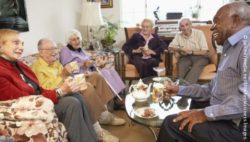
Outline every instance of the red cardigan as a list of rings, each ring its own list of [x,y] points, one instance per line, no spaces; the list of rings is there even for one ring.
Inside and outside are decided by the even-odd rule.
[[[19,97],[31,95],[35,95],[35,93],[34,89],[25,82],[24,82],[15,66],[9,62],[2,58],[0,58],[0,100],[9,100],[19,98]],[[37,78],[30,68],[26,65],[23,63],[19,61],[17,61],[17,63],[20,68],[26,76],[27,77],[31,80],[38,84],[40,86]],[[57,98],[55,90],[46,90],[40,87],[41,95],[50,99],[55,103],[58,101]]]

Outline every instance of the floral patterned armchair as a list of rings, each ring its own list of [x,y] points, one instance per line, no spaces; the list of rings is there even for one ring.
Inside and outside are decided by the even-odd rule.
[[[1,101],[0,104],[0,141],[19,141],[36,142],[34,141],[45,142],[51,141],[56,142],[67,142],[67,133],[65,128],[63,124],[59,122],[54,111],[54,105],[52,101],[40,95],[33,95],[31,96],[27,96],[12,100],[6,101]]]

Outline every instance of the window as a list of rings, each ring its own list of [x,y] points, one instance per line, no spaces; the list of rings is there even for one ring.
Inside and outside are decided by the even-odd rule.
[[[213,17],[218,9],[219,8],[224,4],[228,2],[230,0],[178,0],[172,1],[174,0],[122,0],[121,3],[122,11],[121,9],[122,15],[122,21],[124,22],[125,26],[135,26],[136,24],[141,22],[143,18],[149,18],[153,20],[157,20],[156,19],[153,13],[159,6],[159,9],[157,13],[160,20],[165,20],[166,18],[166,13],[171,12],[181,12],[183,16],[183,17],[187,17],[192,18],[192,14],[198,11],[198,17],[195,17],[199,20],[212,20]],[[201,8],[199,9],[196,8],[200,6]]]

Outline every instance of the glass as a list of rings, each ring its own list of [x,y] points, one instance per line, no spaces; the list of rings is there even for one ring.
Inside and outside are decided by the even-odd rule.
[[[178,113],[182,111],[188,110],[189,107],[184,108],[180,108],[177,103],[181,98],[182,97],[177,96],[173,96],[167,100],[163,99],[158,101],[160,102],[155,102],[151,96],[146,100],[148,101],[140,102],[136,101],[133,95],[131,94],[127,94],[125,100],[125,108],[127,113],[129,117],[130,118],[136,122],[142,124],[146,126],[153,127],[160,127],[162,124],[166,116]],[[152,118],[142,118],[135,115],[137,109],[143,108],[144,107],[149,107],[154,109],[157,116],[158,117]],[[154,80],[151,80],[155,77],[148,77],[141,80],[145,83],[148,84],[152,83],[152,85],[151,87],[153,92],[153,86],[154,83],[158,84],[162,84],[158,82],[154,82]],[[172,82],[170,79],[170,78],[165,77],[162,79],[168,81],[174,84],[175,83],[181,85],[188,83],[186,81],[182,79],[177,79],[180,81]],[[191,99],[188,99],[188,106],[190,105]],[[155,85],[157,88],[161,86]]]
[[[146,52],[150,49],[149,48],[147,44],[142,48],[143,54],[142,58],[145,59],[151,58],[151,56],[149,55],[145,55],[144,52]]]
[[[158,103],[162,101],[163,100],[163,96],[164,86],[162,84],[158,83],[153,83],[152,97],[152,101],[156,103]]]
[[[165,67],[154,67],[153,70],[157,72],[157,76],[159,76],[153,79],[158,82],[162,82],[162,78],[160,77],[162,72],[165,71]]]
[[[68,70],[68,72],[73,73],[78,73],[80,69],[78,64],[77,61],[73,61],[69,63],[69,68],[67,68]]]

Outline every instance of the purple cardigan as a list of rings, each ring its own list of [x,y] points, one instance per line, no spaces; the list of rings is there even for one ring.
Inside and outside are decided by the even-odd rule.
[[[85,61],[90,60],[90,57],[85,53],[84,52],[84,51],[80,49],[78,50],[71,50],[66,46],[61,49],[60,56],[60,61],[63,66],[64,66],[69,63],[73,61],[77,61],[78,65],[81,66]],[[81,73],[83,73],[89,70],[87,69],[89,68],[85,68],[81,67],[79,72],[76,74]]]
[[[90,60],[90,56],[89,56],[82,50],[81,49],[77,50],[73,50],[69,49],[69,47],[65,46],[67,47],[63,47],[60,53],[60,61],[62,64],[64,66],[69,63],[73,61],[77,61],[78,65],[81,67],[78,73],[74,73],[76,74],[83,73],[89,70],[90,72],[90,69],[86,68],[84,68],[81,66],[84,62],[88,60]],[[119,75],[116,71],[117,70],[111,69],[107,69],[103,68],[105,69],[101,69],[101,73],[104,78],[109,82],[110,86],[110,87],[114,88],[112,90],[117,94],[122,91],[125,87],[125,85],[121,79]]]

